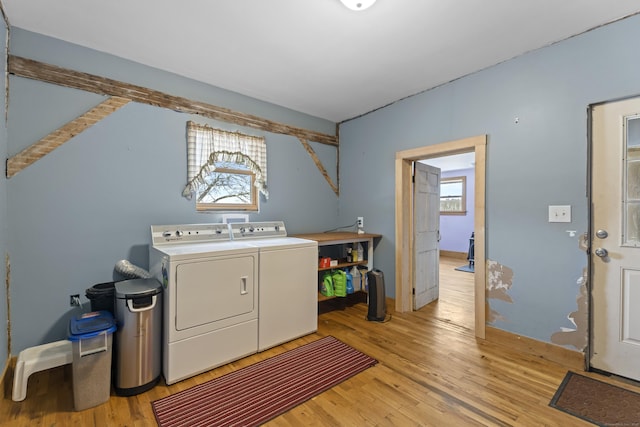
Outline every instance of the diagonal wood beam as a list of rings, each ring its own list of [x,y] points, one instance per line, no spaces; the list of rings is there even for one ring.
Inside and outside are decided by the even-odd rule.
[[[66,124],[20,152],[7,160],[6,171],[7,178],[12,177],[23,169],[32,164],[68,141],[76,135],[108,116],[130,102],[129,99],[118,97],[111,97],[79,117]]]
[[[300,141],[311,157],[319,170],[329,184],[336,195],[339,196],[339,187],[335,184],[333,182],[331,178],[328,174],[322,163],[317,156],[317,155],[313,149],[310,145],[305,139],[299,138]]]
[[[66,87],[83,90],[104,95],[117,96],[130,99],[140,103],[167,108],[175,111],[198,115],[226,122],[274,133],[289,135],[328,145],[339,146],[336,136],[326,134],[280,123],[249,114],[242,113],[225,108],[168,94],[158,91],[94,75],[67,69],[53,65],[12,55],[8,55],[8,72],[16,76],[33,79]]]

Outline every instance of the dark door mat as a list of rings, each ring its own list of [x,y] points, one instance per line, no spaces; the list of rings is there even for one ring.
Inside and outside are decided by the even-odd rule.
[[[640,425],[640,394],[632,391],[569,371],[549,404],[552,407],[600,426],[629,426]]]
[[[472,265],[463,265],[463,266],[455,268],[456,271],[470,272],[474,272],[474,266]]]

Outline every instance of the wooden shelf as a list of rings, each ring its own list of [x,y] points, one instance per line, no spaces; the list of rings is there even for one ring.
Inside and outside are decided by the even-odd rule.
[[[383,237],[379,234],[366,233],[362,234],[351,232],[327,232],[325,233],[298,234],[293,236],[299,238],[318,241],[319,246],[339,244],[359,242],[365,242],[371,239]]]
[[[318,302],[326,301],[335,298],[340,298],[342,297],[330,296],[326,296],[319,292],[318,293]]]
[[[367,266],[368,262],[368,260],[362,260],[364,261],[345,263],[347,262],[337,264],[336,266],[330,267],[320,267],[319,266],[318,271],[323,271],[337,269],[346,268],[346,267],[362,265],[363,266]]]
[[[364,291],[356,291],[352,294],[348,294],[344,297],[327,297],[319,293],[318,294],[318,314],[322,314],[330,311],[339,310],[343,310],[346,308],[358,303],[367,303],[368,294]]]
[[[355,294],[362,293],[366,295],[366,293],[363,289],[359,291],[355,291],[355,292],[351,294],[347,294],[347,295],[343,297],[337,296],[326,296],[319,292],[318,293],[318,301],[320,302],[334,299],[338,298],[348,298]]]
[[[325,233],[315,233],[294,235],[294,237],[317,241],[319,249],[325,246],[325,251],[330,253],[334,248],[326,248],[329,246],[334,246],[347,245],[355,243],[362,243],[365,248],[364,259],[354,262],[341,262],[337,265],[332,267],[319,267],[318,272],[351,267],[354,266],[362,266],[369,270],[373,269],[373,258],[374,240],[383,237],[379,234],[365,233],[361,234],[352,232],[327,232]],[[327,297],[318,292],[318,315],[333,310],[342,310],[346,307],[359,303],[367,303],[368,295],[364,290],[356,290],[353,294],[348,294],[344,297]]]

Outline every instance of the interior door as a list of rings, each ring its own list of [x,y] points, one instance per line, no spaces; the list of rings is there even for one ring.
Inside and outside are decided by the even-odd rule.
[[[439,297],[439,224],[440,202],[440,178],[441,172],[439,168],[416,162],[414,162],[414,199],[413,214],[414,246],[413,279],[414,289],[413,308],[416,310],[435,300]]]
[[[592,335],[590,365],[595,368],[640,381],[640,287],[640,98],[597,105],[592,112],[592,231],[591,251],[592,285]]]

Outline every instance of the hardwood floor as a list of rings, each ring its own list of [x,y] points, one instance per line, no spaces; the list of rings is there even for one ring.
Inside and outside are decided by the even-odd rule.
[[[0,401],[0,425],[5,426],[154,426],[155,422],[150,402],[326,335],[331,335],[377,359],[378,364],[271,421],[268,426],[585,426],[593,425],[552,408],[548,404],[567,371],[565,367],[539,357],[519,353],[515,350],[475,338],[473,332],[473,274],[453,271],[462,261],[444,259],[441,268],[441,299],[415,313],[393,313],[393,304],[387,304],[392,317],[388,323],[366,322],[367,305],[363,304],[319,316],[318,332],[170,386],[162,384],[143,394],[127,398],[113,395],[108,402],[98,407],[80,412],[73,412],[70,365],[35,374],[30,377],[26,400],[17,403],[11,400],[10,380],[5,386],[5,398]],[[610,382],[615,380],[592,374],[586,374]]]
[[[439,299],[423,309],[428,315],[460,326],[466,328],[472,333],[474,326],[474,273],[456,271],[455,268],[465,265],[468,265],[468,261],[455,258],[441,257],[440,261],[439,280]]]

